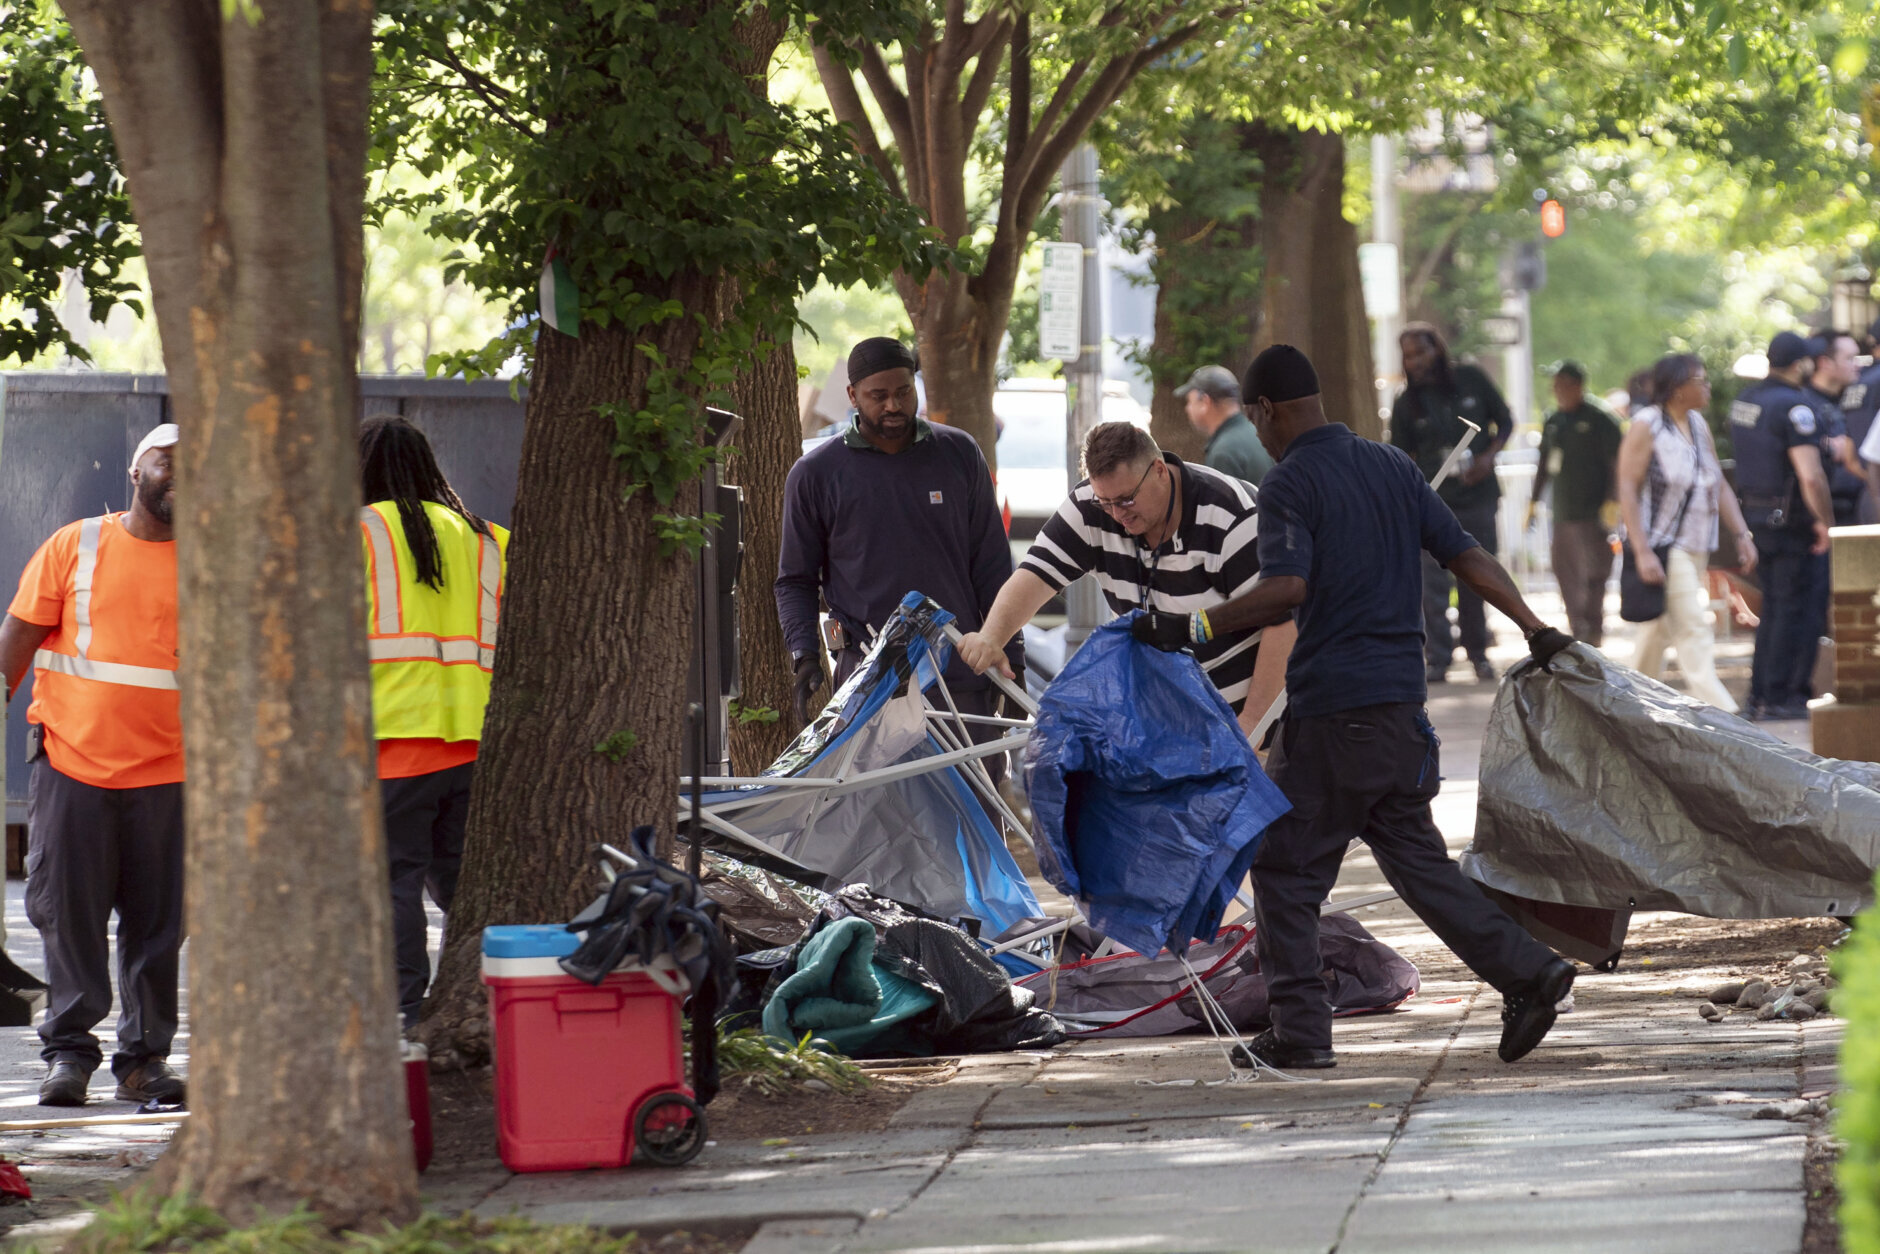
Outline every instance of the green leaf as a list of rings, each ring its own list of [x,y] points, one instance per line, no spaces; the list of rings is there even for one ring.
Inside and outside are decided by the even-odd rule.
[[[1731,74],[1739,80],[1744,76],[1748,61],[1748,48],[1741,34],[1731,35],[1727,45],[1727,60]]]

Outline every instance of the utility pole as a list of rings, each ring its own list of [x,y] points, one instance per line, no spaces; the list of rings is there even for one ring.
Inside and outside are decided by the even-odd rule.
[[[1078,356],[1064,366],[1067,385],[1066,464],[1068,485],[1079,480],[1082,445],[1089,430],[1102,421],[1103,357],[1104,327],[1102,277],[1099,253],[1100,205],[1097,152],[1091,144],[1079,144],[1061,167],[1060,211],[1064,241],[1081,245],[1083,254],[1080,343]],[[1067,614],[1066,657],[1108,616],[1095,577],[1086,574],[1065,589]]]

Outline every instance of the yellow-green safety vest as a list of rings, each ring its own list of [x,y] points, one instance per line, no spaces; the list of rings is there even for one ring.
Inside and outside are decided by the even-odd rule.
[[[379,739],[479,740],[489,695],[506,568],[507,530],[489,523],[490,536],[481,535],[461,516],[442,504],[423,503],[436,537],[443,577],[442,589],[433,589],[416,579],[416,564],[395,502],[385,501],[365,506],[361,518],[367,572],[366,585],[375,736]]]

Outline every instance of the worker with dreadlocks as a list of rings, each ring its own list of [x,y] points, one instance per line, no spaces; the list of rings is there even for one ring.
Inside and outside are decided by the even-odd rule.
[[[509,532],[474,516],[443,477],[426,436],[401,417],[371,419],[362,426],[360,441],[365,507],[362,514],[373,707],[393,904],[393,925],[401,1011],[407,1028],[415,1022],[430,976],[423,892],[448,913],[460,867],[473,768],[489,696]]]

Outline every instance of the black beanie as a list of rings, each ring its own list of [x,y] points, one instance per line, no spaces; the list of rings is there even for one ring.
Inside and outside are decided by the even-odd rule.
[[[1241,395],[1248,403],[1264,398],[1275,404],[1320,394],[1321,388],[1316,372],[1305,354],[1291,345],[1275,344],[1258,354],[1246,371]]]
[[[880,372],[900,368],[914,371],[918,369],[916,357],[912,350],[897,340],[887,337],[875,337],[859,342],[848,354],[848,377],[851,385]]]

